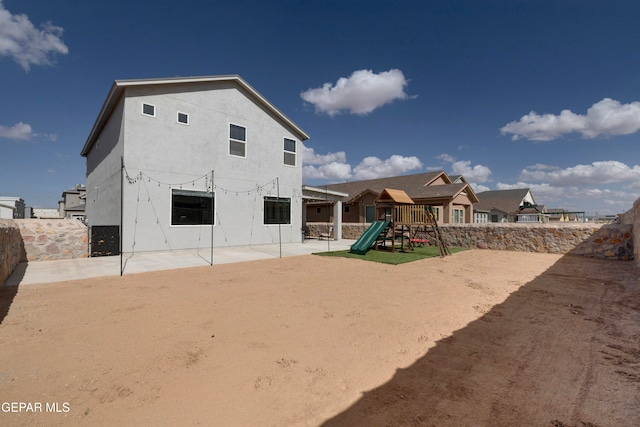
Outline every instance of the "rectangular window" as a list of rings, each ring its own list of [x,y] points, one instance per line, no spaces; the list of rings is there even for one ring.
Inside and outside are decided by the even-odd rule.
[[[209,192],[188,190],[176,189],[172,189],[172,200],[171,225],[209,225],[213,224],[213,216],[215,205],[215,198],[213,193]]]
[[[284,165],[296,166],[296,141],[288,138],[284,138]]]
[[[155,106],[151,104],[142,103],[142,114],[145,115],[155,117]]]
[[[371,223],[375,221],[376,219],[376,215],[375,206],[366,206],[365,209],[365,222],[367,223]]]
[[[464,223],[464,210],[458,209],[454,209],[453,213],[454,213],[453,223]]]
[[[177,112],[177,122],[183,124],[188,125],[189,123],[189,118],[188,114],[179,112]]]
[[[238,125],[230,124],[230,132],[229,136],[230,140],[229,150],[229,154],[233,156],[246,157],[246,128]]]
[[[321,214],[322,210],[322,208],[320,207],[316,207],[316,214]]]
[[[270,197],[268,196],[264,198],[264,224],[291,224],[291,198],[286,198]]]
[[[344,207],[344,213],[349,213],[350,211],[350,206],[346,205]]]

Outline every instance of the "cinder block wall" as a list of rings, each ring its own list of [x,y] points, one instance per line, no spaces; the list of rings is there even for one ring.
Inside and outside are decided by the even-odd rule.
[[[0,287],[2,287],[11,274],[20,262],[26,260],[26,256],[21,235],[18,227],[14,220],[0,219]]]

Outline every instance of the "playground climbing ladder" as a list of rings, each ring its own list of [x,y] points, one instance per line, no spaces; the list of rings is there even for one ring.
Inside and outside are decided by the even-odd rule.
[[[414,233],[414,237],[418,232],[423,231],[420,229],[424,227],[423,232],[433,238],[435,244],[438,248],[441,257],[448,255],[452,255],[446,243],[443,238],[431,206],[427,206],[427,222],[423,225],[417,227]]]

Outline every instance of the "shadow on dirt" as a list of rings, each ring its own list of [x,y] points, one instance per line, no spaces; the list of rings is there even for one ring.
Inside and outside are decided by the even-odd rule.
[[[566,255],[542,274],[513,293],[501,304],[495,306],[482,317],[438,342],[410,367],[398,370],[391,380],[375,389],[363,393],[362,397],[348,409],[325,422],[322,426],[374,426],[419,425],[436,426],[483,425],[502,426],[524,425],[557,426],[640,426],[640,400],[637,391],[640,386],[640,273],[634,262],[602,260]]]
[[[0,323],[1,325],[7,315],[15,297],[18,292],[18,286],[13,284],[19,284],[25,274],[27,262],[24,262],[19,264],[10,276],[5,284],[0,289]]]

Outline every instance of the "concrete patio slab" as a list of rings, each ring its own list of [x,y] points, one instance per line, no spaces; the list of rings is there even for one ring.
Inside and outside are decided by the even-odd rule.
[[[304,255],[313,253],[349,249],[355,240],[322,240],[312,239],[302,243],[291,243],[214,248],[212,261],[210,248],[154,252],[126,253],[122,255],[123,275],[128,274],[163,270],[241,262],[263,259]],[[21,263],[7,280],[4,286],[19,286],[38,283],[47,283],[96,277],[116,276],[120,275],[121,256],[110,256],[108,257],[80,258],[64,260],[40,261]]]

